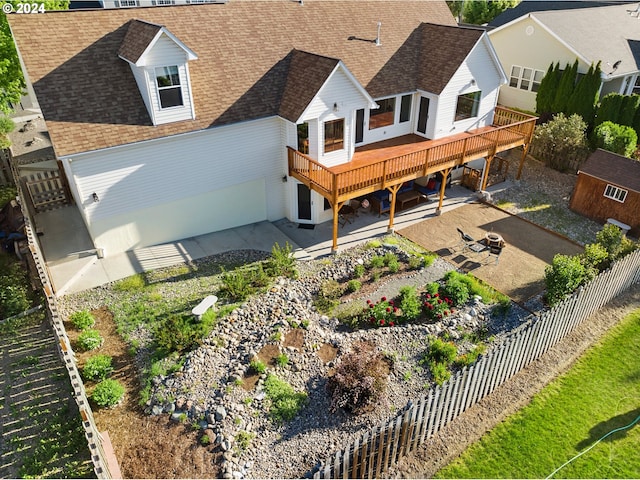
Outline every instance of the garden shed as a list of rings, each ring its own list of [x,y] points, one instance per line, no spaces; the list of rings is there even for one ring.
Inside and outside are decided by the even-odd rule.
[[[578,178],[570,200],[570,209],[594,220],[605,223],[611,219],[631,226],[629,233],[634,237],[638,237],[640,233],[640,162],[602,149],[597,149],[587,160],[584,165],[578,172]]]

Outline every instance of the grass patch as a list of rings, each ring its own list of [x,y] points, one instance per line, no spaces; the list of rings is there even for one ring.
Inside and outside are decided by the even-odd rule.
[[[638,388],[638,373],[640,369],[640,357],[637,353],[640,336],[640,309],[628,316],[604,338],[602,342],[588,351],[567,374],[559,378],[539,393],[529,405],[495,428],[479,442],[471,447],[457,460],[437,474],[437,478],[545,478],[564,463],[595,443],[601,437],[614,429],[626,426],[640,415]],[[553,478],[637,478],[640,471],[640,457],[637,446],[640,442],[640,422],[632,428],[615,433],[559,471]]]

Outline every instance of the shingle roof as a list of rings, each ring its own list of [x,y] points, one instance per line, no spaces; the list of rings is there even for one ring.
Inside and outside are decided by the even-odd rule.
[[[470,28],[456,28],[449,26],[430,24],[422,25],[423,32],[421,50],[429,53],[429,63],[422,63],[419,78],[419,88],[433,93],[440,94],[460,65],[480,39],[484,31],[480,29]]]
[[[301,105],[282,92],[301,92],[304,75],[295,66],[310,59],[305,55],[295,58],[294,68],[289,77],[289,67],[298,50],[326,57],[314,67],[322,77],[335,59],[339,59],[374,98],[415,89],[418,64],[430,61],[434,49],[418,52],[420,25],[425,22],[456,25],[446,3],[418,0],[306,0],[303,5],[287,0],[234,0],[224,4],[212,4],[87,11],[50,12],[28,16],[10,15],[9,21],[48,126],[56,152],[60,156],[204,129],[214,126],[283,113],[293,118]],[[135,19],[163,26],[199,56],[189,64],[196,119],[155,126],[151,122],[128,64],[117,56],[121,49],[133,59],[144,42],[125,40]],[[382,21],[380,46],[375,45],[377,21]],[[438,41],[436,47],[455,47]]]
[[[595,177],[599,179],[636,192],[640,193],[640,162],[602,149],[598,149],[591,154],[579,172]]]
[[[135,64],[148,47],[157,34],[163,27],[138,20],[132,20],[130,23],[117,55]]]
[[[599,1],[593,0],[584,1],[572,0],[522,0],[519,4],[512,8],[508,8],[489,22],[487,27],[496,28],[512,21],[524,15],[534,12],[556,10],[566,10],[578,8],[588,8],[613,5],[611,4],[634,3],[629,0],[603,0]]]

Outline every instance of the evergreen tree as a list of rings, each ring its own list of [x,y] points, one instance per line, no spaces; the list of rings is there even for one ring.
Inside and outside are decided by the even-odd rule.
[[[487,23],[508,8],[515,7],[520,0],[468,0],[463,2],[462,11],[462,22],[480,25],[482,25]]]
[[[631,95],[627,95],[623,96],[621,108],[618,117],[617,123],[621,125],[633,126],[634,120],[636,113],[640,107],[640,95],[635,94]]]
[[[574,113],[580,115],[589,126],[593,125],[596,107],[598,99],[601,80],[600,62],[596,65],[591,65],[587,73],[580,79],[567,103],[565,114],[570,115]]]
[[[568,102],[575,88],[578,64],[577,58],[572,67],[568,64],[563,72],[556,90],[553,105],[553,112],[565,112],[567,108]]]
[[[624,96],[617,93],[610,93],[601,99],[600,105],[599,105],[594,123],[595,127],[606,121],[610,121],[614,123],[618,123],[619,116],[624,102]]]
[[[549,115],[553,113],[553,101],[555,97],[555,93],[559,83],[560,75],[559,63],[554,64],[552,63],[549,67],[539,86],[536,98],[536,112],[541,115],[545,114]]]

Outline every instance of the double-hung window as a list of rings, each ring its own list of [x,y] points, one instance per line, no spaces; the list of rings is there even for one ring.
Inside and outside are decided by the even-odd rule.
[[[166,108],[179,106],[183,106],[182,89],[180,83],[179,75],[177,66],[168,66],[166,67],[157,67],[155,70],[156,79],[160,100],[161,108]]]
[[[343,149],[344,147],[344,119],[339,119],[335,120],[324,122],[324,152],[326,153]]]
[[[517,88],[528,91],[537,92],[541,81],[545,74],[543,71],[514,65],[511,70],[509,85],[511,87]]]
[[[607,183],[604,194],[605,197],[619,202],[624,204],[628,191]]]
[[[455,117],[455,121],[463,120],[469,118],[478,117],[479,106],[481,97],[481,91],[464,94],[458,96]]]

